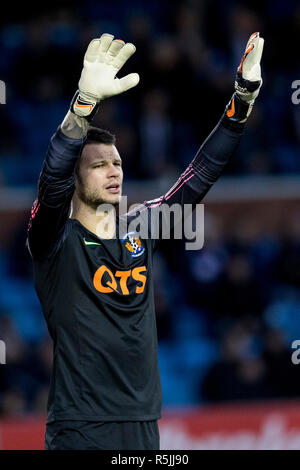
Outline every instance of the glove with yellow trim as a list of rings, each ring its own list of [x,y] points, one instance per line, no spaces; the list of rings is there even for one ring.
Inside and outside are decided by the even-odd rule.
[[[235,90],[236,90],[227,106],[225,111],[226,115],[231,121],[240,122],[245,122],[252,110],[253,104],[259,93],[260,88],[262,84],[261,71],[260,63],[264,45],[264,39],[259,36],[259,31],[251,35],[246,46],[246,48],[240,64],[237,70],[235,81]]]
[[[99,102],[104,99],[124,92],[137,85],[139,81],[139,75],[136,73],[131,73],[120,79],[115,77],[121,68],[136,50],[134,45],[118,39],[113,40],[115,36],[105,33],[99,39],[95,39],[90,42],[84,57],[84,65],[78,85],[79,89],[75,94],[72,101],[70,109],[73,113],[90,121],[91,121],[98,109]]]

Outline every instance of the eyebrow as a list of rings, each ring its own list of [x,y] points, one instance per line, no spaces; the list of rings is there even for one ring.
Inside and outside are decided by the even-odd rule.
[[[90,163],[91,166],[98,163],[106,162],[111,159],[103,158],[99,158],[94,161]],[[111,160],[115,162],[117,161],[118,162],[122,162],[122,159],[120,158],[115,158]]]

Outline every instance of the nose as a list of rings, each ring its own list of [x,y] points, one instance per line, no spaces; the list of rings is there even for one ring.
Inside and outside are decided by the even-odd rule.
[[[112,163],[109,165],[108,172],[108,177],[118,177],[120,174],[120,168],[116,166]]]

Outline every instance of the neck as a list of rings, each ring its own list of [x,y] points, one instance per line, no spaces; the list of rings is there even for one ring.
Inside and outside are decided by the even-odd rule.
[[[74,195],[72,202],[72,211],[71,218],[79,221],[83,226],[96,235],[100,238],[109,239],[114,238],[115,234],[116,226],[116,213],[113,209],[107,210],[102,210],[88,206]]]

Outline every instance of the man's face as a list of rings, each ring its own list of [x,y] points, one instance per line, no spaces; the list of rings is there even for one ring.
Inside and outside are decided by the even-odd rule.
[[[111,144],[93,143],[84,146],[80,159],[78,171],[78,175],[76,179],[76,187],[75,191],[80,200],[89,206],[95,209],[101,204],[106,203],[114,205],[118,204],[121,198],[123,177],[122,162],[119,154],[115,146]]]

